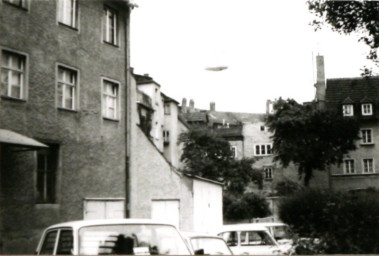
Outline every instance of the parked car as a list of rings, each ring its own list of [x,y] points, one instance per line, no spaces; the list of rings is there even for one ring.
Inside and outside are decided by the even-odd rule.
[[[164,254],[171,255],[191,255],[190,250],[181,236],[175,226],[146,219],[111,219],[109,220],[92,220],[68,222],[54,225],[47,228],[43,233],[37,248],[36,254],[62,255],[66,254],[81,255],[106,255],[110,254],[139,255]]]
[[[224,239],[220,237],[207,234],[200,234],[185,232],[181,232],[182,235],[190,248],[195,255],[233,255],[231,250],[226,243]]]
[[[280,222],[267,222],[261,223],[260,221],[259,225],[264,225],[275,239],[282,251],[286,252],[290,251],[293,245],[294,241],[294,234],[288,225],[284,223]]]
[[[222,229],[218,234],[220,236],[224,239],[234,254],[240,255],[244,254],[253,255],[275,255],[284,254],[273,237],[269,232],[267,228],[263,225],[257,224],[244,224],[224,225]]]

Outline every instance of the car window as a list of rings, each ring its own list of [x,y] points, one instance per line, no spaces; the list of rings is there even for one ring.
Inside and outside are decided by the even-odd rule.
[[[56,242],[57,234],[58,231],[56,230],[52,231],[50,231],[46,233],[42,246],[39,253],[40,254],[44,255],[49,254],[51,255],[54,254],[55,242]]]
[[[271,238],[266,232],[262,231],[242,231],[241,234],[241,245],[246,246],[252,246],[271,245],[275,245],[274,241]]]
[[[68,255],[72,254],[73,246],[73,231],[71,230],[61,230],[59,236],[59,238],[57,252],[56,254],[61,255]]]
[[[196,238],[191,238],[191,244],[194,251],[198,250],[203,249],[205,255],[230,255],[232,254],[230,250],[224,240],[220,238],[204,237],[194,237]]]
[[[237,246],[238,244],[238,236],[237,232],[233,231],[231,232],[225,232],[221,234],[221,236],[226,242],[228,246]]]
[[[281,239],[290,239],[291,237],[291,232],[289,228],[290,227],[284,226],[275,226],[277,227],[273,227],[273,232],[274,238],[278,240]]]

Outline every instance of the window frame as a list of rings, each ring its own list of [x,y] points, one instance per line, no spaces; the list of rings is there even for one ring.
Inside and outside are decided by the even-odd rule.
[[[20,97],[15,97],[11,96],[11,90],[8,89],[13,86],[11,86],[11,79],[9,83],[9,80],[8,82],[6,91],[6,95],[0,94],[2,98],[15,99],[13,100],[26,101],[28,98],[28,85],[29,63],[29,55],[25,53],[8,48],[4,47],[1,47],[1,53],[0,72],[2,73],[4,69],[9,71],[7,72],[9,73],[16,72],[20,72],[22,76],[20,80]],[[8,53],[7,54],[12,56],[16,56],[22,60],[23,64],[23,68],[19,70],[14,69],[13,70],[11,66],[3,66],[3,56],[6,51]],[[1,80],[0,85],[1,90],[3,90],[2,87],[2,82]],[[0,78],[3,78],[2,74]],[[12,75],[9,76],[12,77]]]
[[[342,106],[342,110],[343,116],[354,116],[354,105],[352,104],[343,104]],[[351,111],[348,111],[349,110]]]
[[[235,146],[232,146],[230,147],[232,152],[232,155],[233,159],[236,159],[238,156],[237,146],[233,145]]]
[[[257,156],[268,156],[273,155],[273,150],[272,143],[262,143],[258,144],[254,144],[254,155]],[[258,151],[257,148],[257,147],[259,147]]]
[[[59,249],[59,244],[61,237],[61,232],[64,231],[71,231],[72,235],[72,246],[71,253],[73,252],[75,244],[74,232],[73,228],[67,227],[61,227],[63,228],[58,228],[50,229],[48,230],[44,233],[42,242],[39,249],[38,250],[38,254],[40,254],[43,247],[45,243],[47,237],[50,233],[54,233],[55,231],[56,235],[54,240],[54,244],[53,251],[51,254],[48,255],[57,255],[58,247]],[[60,255],[62,255],[61,253]]]
[[[364,129],[360,129],[361,137],[361,145],[370,145],[374,144],[373,133],[373,129],[371,128],[362,128]],[[367,136],[368,135],[370,136]],[[369,140],[371,141],[368,141]]]
[[[169,103],[164,103],[164,114],[167,115],[171,115],[171,108]]]
[[[102,77],[101,80],[101,111],[103,119],[113,120],[114,121],[119,121],[121,118],[121,83],[115,80],[106,77]],[[104,99],[104,96],[112,97],[116,99],[115,112],[115,116],[111,117],[106,114],[105,113],[105,108],[106,106],[108,110],[108,108]],[[117,94],[116,96],[110,95],[105,95],[105,87],[106,83],[109,83],[117,86]]]
[[[267,180],[273,180],[273,172],[274,168],[271,166],[267,166],[263,168],[264,174],[264,179]]]
[[[63,64],[57,62],[56,67],[56,108],[58,109],[71,111],[76,112],[80,109],[79,103],[80,89],[80,74],[79,69]],[[75,73],[75,83],[71,84],[63,80],[59,80],[59,74],[60,68]],[[71,108],[66,107],[65,96],[66,92],[65,90],[67,85],[68,86],[74,87],[72,99],[71,103],[72,103],[73,107]],[[64,84],[64,89],[62,89],[62,102],[58,102],[60,101],[59,96],[60,84]]]
[[[3,2],[15,7],[25,10],[29,10],[29,6],[30,2],[29,0],[19,0],[19,4],[15,3],[14,4],[14,0],[3,0]]]
[[[103,10],[103,21],[102,28],[103,26],[102,41],[105,43],[115,46],[119,46],[119,32],[118,34],[119,28],[119,13],[113,8],[107,5],[104,5]],[[112,27],[113,25],[113,37],[114,38],[110,39],[110,32],[109,34],[110,29],[109,18],[109,13],[113,14]]]
[[[356,174],[356,170],[355,161],[354,159],[344,159],[343,162],[343,166],[344,174]]]
[[[375,173],[375,167],[374,158],[366,158],[362,159],[362,173],[365,174],[370,174]],[[368,168],[366,172],[366,160],[371,162],[371,166],[367,166]],[[371,172],[370,170],[371,167]]]
[[[57,0],[57,20],[58,24],[60,24],[76,30],[78,30],[79,24],[79,1],[77,0]],[[68,14],[65,13],[67,1],[71,1],[71,6],[70,13]],[[70,21],[68,23],[64,20],[66,15],[69,15],[69,17]]]
[[[369,116],[373,115],[373,104],[371,103],[363,103],[361,106],[362,116]],[[368,109],[370,110],[366,112],[366,108],[364,107],[369,107]]]

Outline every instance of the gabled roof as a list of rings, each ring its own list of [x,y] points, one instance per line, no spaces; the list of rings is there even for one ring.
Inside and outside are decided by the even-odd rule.
[[[170,97],[165,94],[161,92],[161,94],[164,100],[164,102],[172,102],[178,105],[179,105],[179,102]]]
[[[137,85],[141,85],[154,83],[155,84],[160,87],[161,87],[158,83],[153,80],[153,78],[147,75],[143,75],[133,74],[136,80]]]
[[[349,97],[352,103],[359,103],[363,100],[371,99],[374,103],[375,102],[379,101],[379,77],[373,77],[365,78],[360,77],[356,78],[345,78],[331,79],[327,79],[326,96],[326,100],[330,106],[341,104]]]

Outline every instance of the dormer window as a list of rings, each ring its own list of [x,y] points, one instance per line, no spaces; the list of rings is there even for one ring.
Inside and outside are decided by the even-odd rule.
[[[371,103],[364,103],[366,104],[362,104],[362,115],[365,116],[369,116],[373,114],[372,105]]]
[[[352,104],[346,104],[348,105],[343,105],[342,109],[343,111],[343,116],[353,116],[354,114],[354,109]]]

